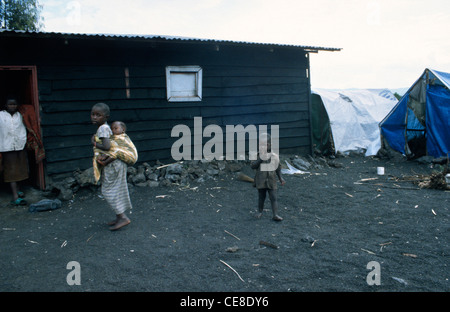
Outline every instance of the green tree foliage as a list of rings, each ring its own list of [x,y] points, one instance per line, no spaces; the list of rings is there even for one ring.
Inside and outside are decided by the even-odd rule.
[[[38,0],[0,0],[0,28],[4,29],[15,30],[37,31],[43,28],[43,19],[40,14],[42,9],[42,5],[40,5]]]

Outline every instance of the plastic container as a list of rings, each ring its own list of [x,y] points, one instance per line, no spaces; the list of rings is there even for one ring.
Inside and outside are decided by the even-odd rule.
[[[377,174],[380,175],[384,175],[384,167],[377,167]]]

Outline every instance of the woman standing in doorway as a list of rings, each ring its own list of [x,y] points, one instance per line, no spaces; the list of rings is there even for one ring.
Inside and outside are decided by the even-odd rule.
[[[18,112],[19,104],[15,97],[9,96],[6,101],[5,109],[0,111],[0,153],[2,153],[3,171],[3,182],[10,183],[13,199],[10,203],[16,206],[21,205],[27,205],[26,201],[23,199],[24,195],[19,189],[18,182],[26,180],[29,176],[28,167],[27,151],[24,149],[27,141],[27,131],[23,121],[23,116]]]

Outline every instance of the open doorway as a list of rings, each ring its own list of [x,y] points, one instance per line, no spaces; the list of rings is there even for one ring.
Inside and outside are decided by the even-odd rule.
[[[32,116],[35,120],[39,133],[41,136],[39,110],[36,66],[0,66],[0,109],[3,109],[6,102],[6,97],[10,94],[14,94],[17,98],[21,105],[28,105],[32,106],[34,112]],[[42,190],[45,188],[45,178],[43,161],[36,163],[36,160],[34,151],[28,151],[29,175],[29,179],[24,183],[27,183]]]

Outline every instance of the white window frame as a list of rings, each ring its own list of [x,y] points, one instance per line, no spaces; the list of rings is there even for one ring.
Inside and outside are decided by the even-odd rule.
[[[187,66],[166,66],[166,77],[167,99],[169,102],[198,101],[202,101],[202,67],[195,65],[191,65]],[[174,74],[185,74],[191,76],[195,80],[194,83],[195,89],[192,95],[179,95],[175,92],[177,92],[176,86],[174,86],[172,78]]]

